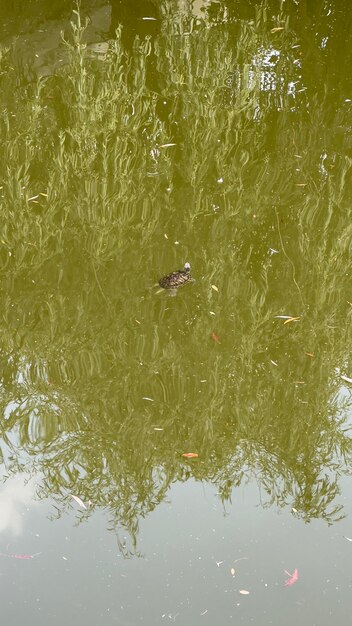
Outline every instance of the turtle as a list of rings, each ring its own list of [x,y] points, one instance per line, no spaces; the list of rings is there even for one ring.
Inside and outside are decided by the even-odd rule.
[[[191,267],[189,262],[186,262],[183,269],[175,271],[159,279],[159,284],[163,289],[175,290],[179,287],[185,284],[194,280],[191,275]]]

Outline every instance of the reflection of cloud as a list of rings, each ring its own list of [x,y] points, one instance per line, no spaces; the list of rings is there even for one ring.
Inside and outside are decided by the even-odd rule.
[[[23,521],[23,508],[33,503],[33,498],[35,491],[35,485],[34,481],[26,481],[24,477],[20,476],[17,476],[7,481],[0,490],[0,532],[9,531],[16,537],[22,532]]]

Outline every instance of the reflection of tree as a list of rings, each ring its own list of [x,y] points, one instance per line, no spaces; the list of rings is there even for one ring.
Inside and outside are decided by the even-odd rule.
[[[141,38],[154,36],[160,31],[160,14],[159,7],[160,3],[154,0],[136,0],[132,3],[127,0],[111,0],[111,25],[110,27],[111,33],[114,37],[116,31],[121,25],[123,26],[122,37],[123,44],[130,49],[133,47],[134,38],[137,36]]]
[[[84,32],[77,26],[67,48],[71,64],[59,75],[13,93],[14,71],[4,58],[1,77],[4,105],[1,120],[4,158],[0,163],[2,185],[1,210],[6,217],[0,250],[2,266],[1,391],[3,458],[9,472],[42,473],[40,496],[54,496],[60,503],[72,492],[110,512],[112,526],[128,528],[135,545],[139,520],[163,501],[173,481],[194,478],[215,483],[225,501],[242,481],[255,478],[262,489],[264,505],[290,506],[306,521],[319,516],[331,522],[343,514],[336,504],[339,474],[347,472],[351,442],[344,430],[348,402],[341,401],[335,368],[347,367],[350,341],[347,264],[350,233],[348,214],[349,158],[335,143],[335,127],[346,118],[342,104],[327,127],[324,105],[309,92],[293,96],[286,87],[297,77],[291,30],[273,32],[263,9],[255,21],[236,24],[236,40],[227,24],[210,28],[199,20],[194,28],[183,13],[171,23],[164,7],[166,25],[153,43],[141,40],[128,57],[117,38],[103,63],[85,55]],[[175,299],[156,297],[152,291],[154,279],[183,255],[194,259],[197,283]],[[171,103],[169,115],[160,120],[145,72],[152,45],[158,72],[166,78],[161,95]],[[274,83],[283,87],[275,91],[262,89],[267,50],[280,49],[280,59],[271,70]],[[321,155],[327,144],[335,154],[332,169],[321,169]],[[181,458],[184,451],[198,451],[199,459],[191,463]],[[288,324],[273,316],[283,314],[301,318]],[[182,250],[170,246],[171,238],[181,240]],[[220,336],[220,345],[210,339],[214,329]],[[324,146],[319,131],[325,123]]]
[[[48,4],[43,0],[39,0],[29,3],[25,0],[15,0],[12,2],[3,2],[0,4],[1,38],[17,35],[31,31],[42,26],[44,21],[49,20],[63,20],[69,17],[72,10],[72,2],[69,0],[54,0]]]

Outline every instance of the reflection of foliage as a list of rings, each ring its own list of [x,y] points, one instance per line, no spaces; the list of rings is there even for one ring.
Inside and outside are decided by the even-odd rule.
[[[0,256],[2,269],[1,389],[3,457],[9,471],[42,472],[41,497],[50,494],[61,502],[71,491],[110,511],[113,525],[122,524],[136,540],[139,518],[148,514],[164,499],[171,482],[190,478],[213,481],[225,501],[239,483],[254,476],[272,504],[291,505],[304,520],[320,517],[332,522],[342,514],[335,502],[339,475],[347,469],[351,454],[350,440],[344,428],[349,403],[340,399],[336,367],[348,370],[351,340],[347,266],[351,230],[348,207],[350,160],[335,144],[335,127],[348,122],[342,106],[327,125],[324,102],[306,92],[290,92],[287,86],[298,78],[292,46],[299,36],[282,16],[269,23],[265,9],[256,11],[256,20],[235,23],[192,21],[186,13],[171,21],[164,6],[165,27],[156,41],[137,41],[129,58],[122,50],[119,31],[104,61],[87,56],[80,16],[66,38],[67,65],[58,75],[12,91],[17,78],[9,54],[1,59],[2,114],[0,119],[3,157],[0,161],[2,228]],[[197,282],[172,300],[151,292],[154,279],[183,260],[191,259]],[[274,49],[270,81],[277,89],[266,90],[263,77]],[[197,462],[181,461],[180,453],[191,450],[200,453]],[[300,320],[285,325],[275,314],[300,315]],[[146,79],[148,64],[154,64],[155,84]],[[221,344],[213,343],[210,335],[215,328]],[[326,126],[323,143],[319,137],[322,126]],[[306,105],[315,122],[307,120]],[[281,22],[286,28],[270,31]]]

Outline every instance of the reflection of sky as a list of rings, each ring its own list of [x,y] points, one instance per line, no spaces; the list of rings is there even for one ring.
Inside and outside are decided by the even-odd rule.
[[[10,532],[15,536],[22,534],[24,520],[23,515],[24,509],[29,505],[34,503],[35,486],[35,482],[26,480],[23,476],[18,475],[10,479],[0,488],[0,532]]]
[[[351,406],[351,391],[350,387],[342,385],[339,389],[336,398],[335,402],[342,405],[348,403],[349,406]],[[352,435],[346,430],[352,427],[352,412],[351,408],[346,407],[344,411],[345,420],[344,431],[345,436],[352,438]]]

